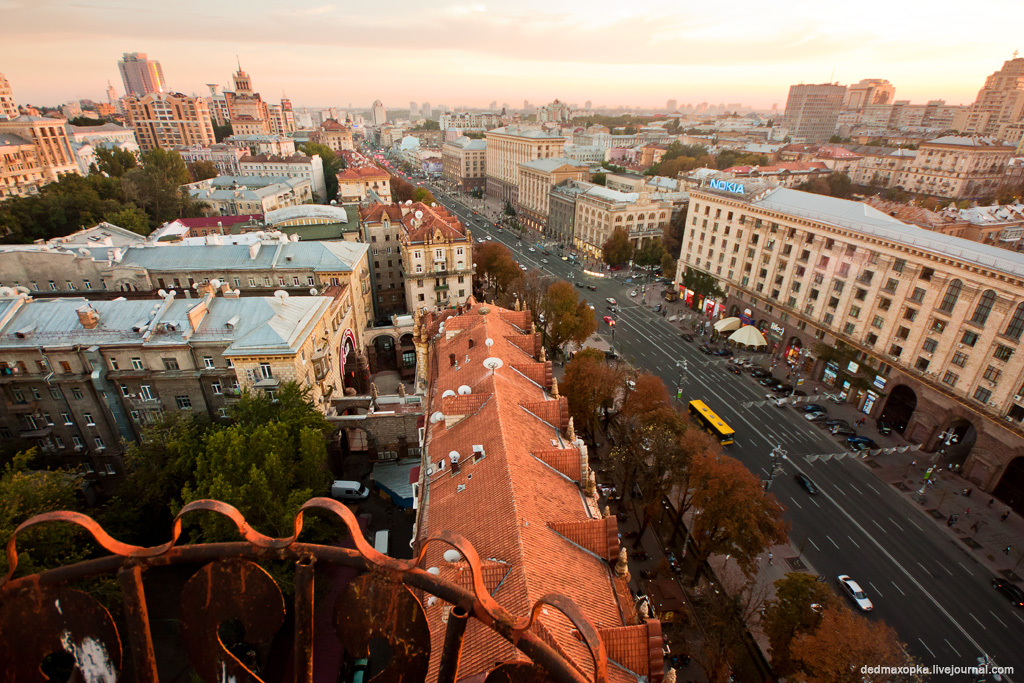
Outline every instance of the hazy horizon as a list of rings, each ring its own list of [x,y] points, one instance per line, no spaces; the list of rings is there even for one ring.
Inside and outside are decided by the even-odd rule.
[[[124,52],[141,52],[160,62],[170,90],[207,95],[207,82],[230,88],[237,56],[265,101],[276,102],[286,93],[295,107],[367,107],[380,98],[389,110],[407,109],[410,101],[485,109],[493,100],[521,109],[524,98],[539,106],[555,99],[610,108],[621,106],[660,110],[670,98],[683,103],[740,103],[760,109],[784,108],[789,85],[800,83],[854,83],[865,78],[885,78],[894,84],[897,99],[920,103],[939,98],[952,105],[970,104],[986,78],[1024,45],[1014,21],[994,22],[990,18],[1021,12],[1018,0],[981,0],[969,17],[922,16],[930,6],[915,2],[909,7],[868,0],[852,11],[815,4],[816,17],[805,16],[806,3],[781,0],[766,10],[764,4],[741,0],[726,7],[686,8],[660,0],[639,9],[603,2],[568,2],[556,7],[529,0],[512,7],[472,3],[429,7],[397,0],[388,16],[364,7],[343,8],[330,4],[288,10],[264,0],[241,3],[157,2],[138,8],[101,0],[86,5],[0,0],[7,35],[0,46],[0,72],[6,74],[18,103],[54,107],[79,98],[103,102],[108,79],[123,94],[117,63]]]

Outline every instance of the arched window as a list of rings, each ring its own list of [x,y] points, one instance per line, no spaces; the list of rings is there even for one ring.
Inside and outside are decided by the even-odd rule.
[[[979,325],[984,325],[987,321],[996,297],[995,292],[991,289],[984,292],[975,309],[971,322],[975,323]]]
[[[1005,331],[1005,335],[1019,341],[1024,331],[1024,301],[1017,306],[1014,314]]]
[[[945,294],[941,303],[938,307],[940,311],[947,313],[951,313],[959,297],[962,287],[962,282],[958,279],[954,279],[948,286]]]

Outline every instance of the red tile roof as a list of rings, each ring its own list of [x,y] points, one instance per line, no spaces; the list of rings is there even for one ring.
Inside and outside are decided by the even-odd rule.
[[[355,167],[351,166],[342,171],[336,173],[336,177],[339,182],[345,182],[362,180],[374,178],[390,178],[390,176],[385,170],[373,165]]]
[[[609,681],[635,681],[640,674],[660,681],[662,669],[660,643],[656,655],[650,649],[650,627],[637,625],[628,586],[613,574],[611,560],[617,550],[617,519],[601,517],[595,498],[585,498],[573,477],[571,459],[580,477],[583,442],[569,443],[564,432],[534,413],[551,411],[559,421],[565,400],[550,396],[550,366],[523,350],[536,348],[529,327],[529,314],[471,302],[461,314],[449,310],[422,320],[429,336],[435,336],[430,355],[432,377],[428,394],[428,414],[466,414],[454,424],[444,419],[429,423],[425,439],[426,483],[422,493],[417,542],[448,529],[464,535],[487,562],[486,583],[496,601],[514,615],[526,615],[540,597],[555,591],[572,599],[596,628],[606,630],[620,664],[632,668],[633,674],[614,664],[609,666]],[[485,674],[499,661],[526,660],[508,642],[471,620],[465,636],[460,676],[469,677]],[[571,622],[555,609],[542,609],[534,630],[590,677],[594,671],[588,650],[576,636]],[[424,566],[439,568],[441,576],[470,586],[464,563],[444,561],[441,544],[429,544]],[[433,645],[429,680],[435,680],[445,628],[442,622],[444,604],[440,601],[426,607]],[[489,369],[483,363],[488,357],[502,360],[501,368]],[[472,393],[441,398],[446,391],[456,391],[467,386]],[[449,453],[458,453],[458,473],[451,467]],[[474,445],[483,447],[483,457],[474,457]],[[458,368],[449,364],[450,353],[458,359]]]

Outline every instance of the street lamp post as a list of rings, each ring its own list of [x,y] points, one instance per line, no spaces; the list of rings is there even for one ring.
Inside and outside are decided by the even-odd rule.
[[[773,449],[770,458],[770,469],[768,477],[764,482],[764,491],[766,495],[770,489],[775,477],[783,472],[782,467],[782,461],[786,460],[787,451],[783,450],[780,444]]]

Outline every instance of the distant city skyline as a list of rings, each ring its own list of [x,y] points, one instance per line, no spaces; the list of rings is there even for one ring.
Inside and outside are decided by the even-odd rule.
[[[543,104],[555,99],[604,107],[630,106],[661,110],[669,98],[681,103],[741,103],[758,108],[784,107],[789,85],[835,82],[846,85],[868,78],[885,78],[894,85],[897,99],[918,103],[941,98],[954,105],[971,103],[987,77],[1024,45],[1014,21],[992,21],[1021,11],[1018,0],[982,0],[971,6],[970,16],[926,15],[919,4],[865,0],[853,10],[816,5],[814,18],[798,0],[780,0],[766,13],[763,3],[742,0],[723,6],[686,8],[659,0],[640,9],[602,2],[568,2],[557,7],[531,0],[512,5],[464,4],[426,5],[397,0],[386,15],[373,7],[344,7],[328,4],[290,9],[262,0],[210,4],[188,0],[172,5],[134,8],[99,0],[87,5],[60,5],[14,0],[0,0],[6,35],[0,46],[0,71],[6,74],[20,103],[47,106],[84,98],[105,102],[107,81],[121,85],[118,63],[124,53],[141,52],[162,64],[168,90],[206,95],[208,82],[229,86],[237,55],[263,98],[274,101],[286,93],[296,107],[352,106],[366,110],[379,98],[389,110],[405,110],[410,99],[485,109],[492,101]]]

